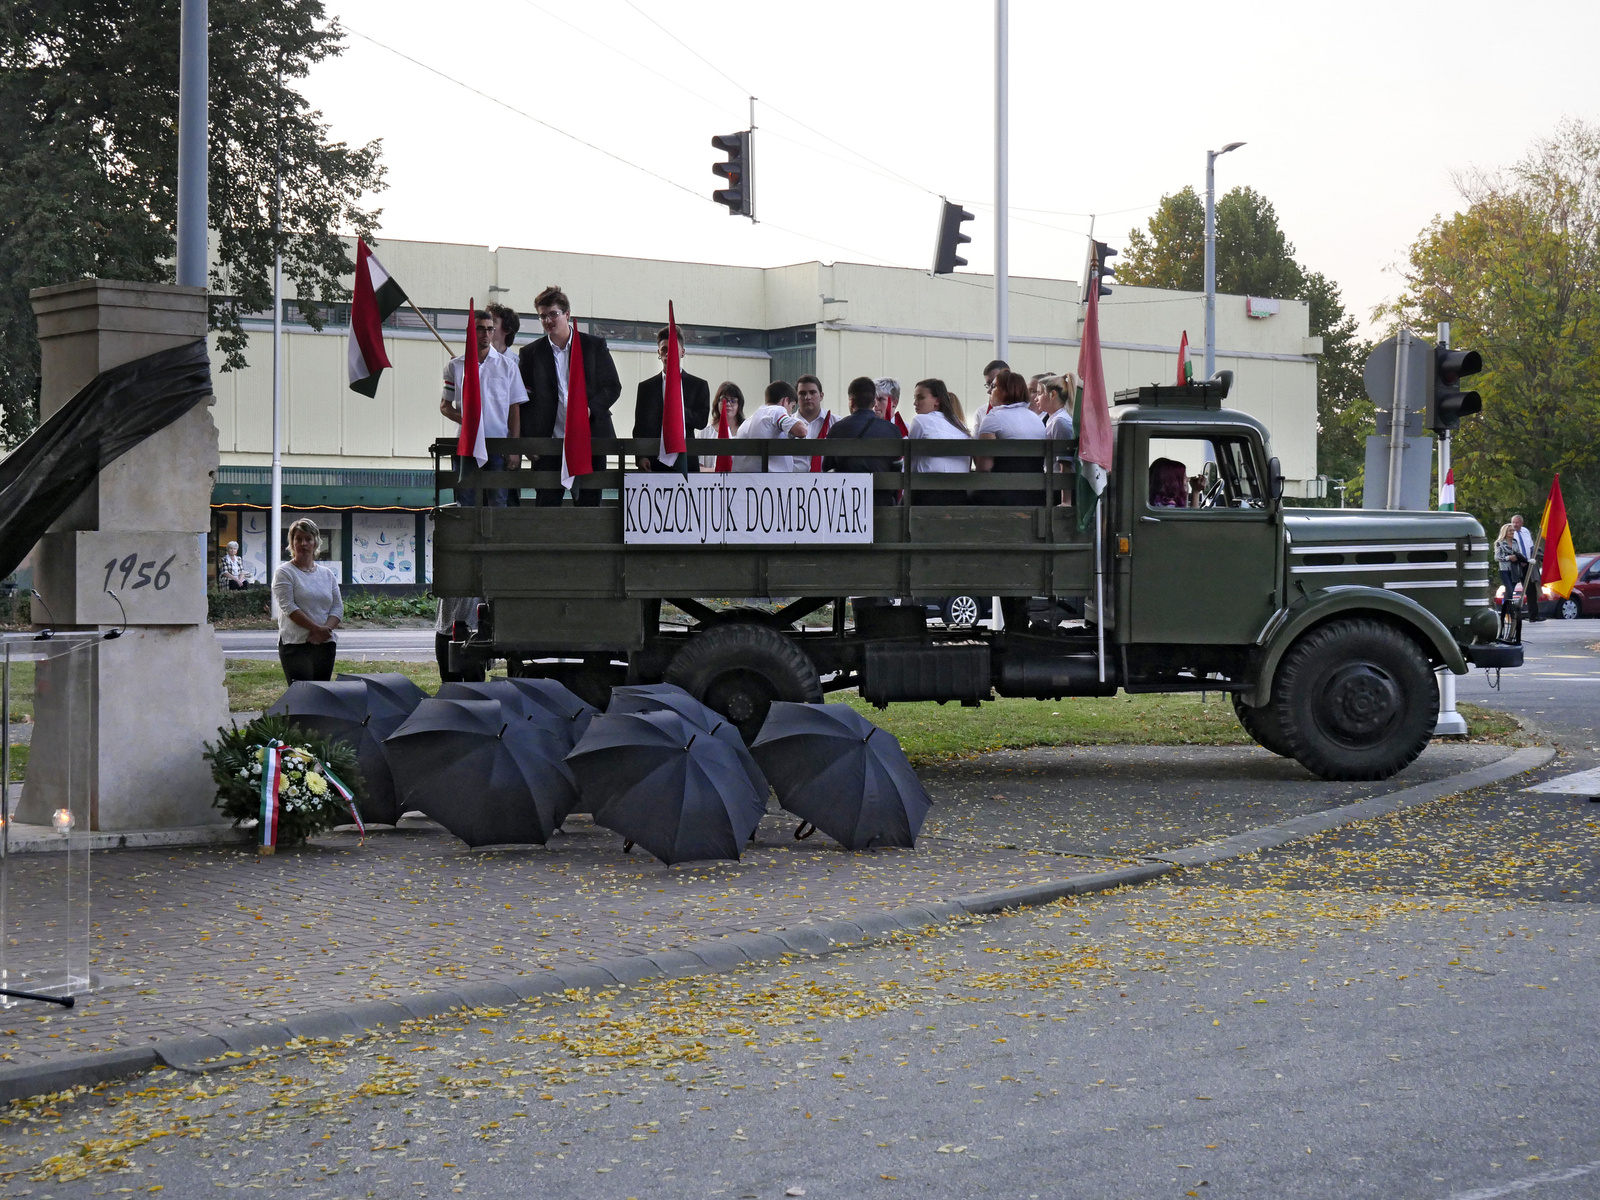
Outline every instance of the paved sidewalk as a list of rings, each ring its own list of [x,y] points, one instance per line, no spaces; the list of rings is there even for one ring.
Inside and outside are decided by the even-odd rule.
[[[1328,784],[1261,750],[1226,748],[1096,748],[1003,752],[922,774],[937,803],[917,850],[850,854],[819,837],[796,843],[789,814],[770,814],[742,862],[665,868],[640,850],[624,857],[617,836],[579,817],[548,848],[475,853],[432,825],[377,834],[360,846],[353,835],[334,834],[299,850],[259,859],[253,851],[208,848],[109,852],[94,855],[93,966],[106,986],[69,1013],[27,1004],[0,1011],[0,1058],[19,1065],[70,1052],[128,1047],[335,1006],[435,991],[466,983],[680,947],[731,934],[782,929],[978,893],[1098,874],[1139,855],[1238,832],[1465,771],[1506,756],[1505,747],[1436,745],[1405,773],[1383,784]],[[28,854],[11,859],[9,965],[44,962],[58,928],[59,905],[48,897],[64,856]]]

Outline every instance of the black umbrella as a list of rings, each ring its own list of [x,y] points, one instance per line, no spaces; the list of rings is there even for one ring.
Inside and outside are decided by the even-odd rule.
[[[757,793],[739,759],[728,744],[673,712],[599,714],[567,760],[598,823],[637,843],[666,864],[711,859],[737,859],[765,811],[765,793]]]
[[[383,743],[397,777],[404,780],[404,805],[418,808],[471,846],[545,843],[578,800],[572,774],[563,761],[565,741],[493,700],[428,698]]]
[[[379,703],[384,703],[403,715],[408,715],[429,695],[408,676],[397,672],[376,672],[372,673],[341,673],[336,676],[337,681],[360,681],[366,685],[373,698],[374,712]]]
[[[362,775],[362,794],[358,806],[363,822],[371,824],[395,824],[401,812],[389,763],[381,742],[405,719],[383,702],[375,704],[366,683],[353,681],[297,681],[265,712],[269,715],[285,715],[302,728],[348,745],[355,752]]]
[[[685,690],[672,684],[628,685],[613,688],[607,713],[634,713],[658,711],[671,711],[715,736],[730,746],[738,756],[758,795],[765,801],[770,786],[757,761],[750,753],[738,728],[719,713],[705,705]]]
[[[774,702],[751,750],[771,780],[783,806],[851,850],[891,846],[912,847],[931,803],[896,739],[844,703],[812,704]]]
[[[504,705],[507,712],[515,714],[518,719],[531,722],[537,727],[563,740],[562,755],[574,745],[571,721],[559,716],[504,678],[478,682],[450,682],[442,684],[435,696],[440,699],[473,700],[494,700]]]
[[[506,682],[521,691],[528,700],[543,707],[572,724],[572,741],[574,745],[587,729],[589,722],[599,711],[556,680],[543,678],[511,677]]]

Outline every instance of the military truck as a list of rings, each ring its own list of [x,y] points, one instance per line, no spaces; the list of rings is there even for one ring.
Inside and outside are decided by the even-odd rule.
[[[663,476],[631,470],[636,457],[656,452],[654,441],[595,440],[594,451],[622,464],[582,482],[610,490],[600,507],[438,507],[434,544],[434,591],[443,596],[482,597],[476,631],[457,625],[449,648],[454,666],[503,660],[510,674],[556,677],[600,705],[616,684],[666,681],[682,686],[754,738],[772,701],[820,702],[828,691],[853,688],[874,704],[929,700],[975,706],[996,695],[1047,699],[1149,692],[1228,692],[1242,726],[1261,745],[1327,779],[1385,779],[1415,760],[1433,733],[1440,700],[1435,672],[1521,666],[1522,647],[1498,641],[1484,529],[1468,514],[1284,507],[1282,475],[1262,423],[1222,404],[1232,383],[1225,371],[1214,381],[1120,392],[1113,410],[1115,462],[1097,509],[1080,520],[1063,443],[902,441],[901,470],[857,477],[856,509],[807,507],[830,475]],[[1005,628],[938,626],[912,596],[998,595],[1011,613]],[[435,444],[437,489],[554,486],[555,472],[484,471],[452,464],[453,442]],[[708,522],[733,511],[704,488],[724,480],[716,495],[776,496],[763,526],[708,536]],[[1189,507],[1161,506],[1151,494],[1152,466],[1164,458],[1196,473]],[[992,470],[956,474],[911,471],[916,455],[968,455],[980,447],[1005,449]],[[553,439],[491,441],[490,453],[558,454]],[[740,451],[775,457],[815,443],[745,441]],[[883,454],[885,443],[828,440],[830,455]],[[712,456],[727,442],[691,441],[689,450]],[[1030,597],[1049,613],[1043,621],[1022,618]],[[1062,620],[1061,604],[1081,606],[1082,621]],[[859,497],[876,498],[863,520]]]

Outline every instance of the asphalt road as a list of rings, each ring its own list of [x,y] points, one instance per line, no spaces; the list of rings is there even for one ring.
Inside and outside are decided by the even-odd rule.
[[[1600,654],[1590,648],[1600,644],[1600,620],[1549,620],[1524,626],[1525,666],[1500,672],[1498,689],[1493,688],[1493,675],[1479,670],[1457,680],[1458,700],[1467,700],[1513,713],[1549,735],[1565,749],[1578,753],[1600,750],[1600,733],[1595,729],[1600,712]]]

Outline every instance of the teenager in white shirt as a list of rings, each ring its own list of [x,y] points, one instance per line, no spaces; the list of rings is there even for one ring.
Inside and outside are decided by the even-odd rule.
[[[737,436],[742,439],[763,439],[785,437],[796,439],[807,438],[808,423],[796,413],[798,397],[794,389],[785,381],[776,381],[766,386],[765,403],[740,426]],[[770,473],[785,473],[808,470],[809,458],[774,453],[768,456],[766,470]],[[763,471],[761,455],[733,455],[733,471],[738,472],[759,472]]]
[[[807,424],[807,437],[814,440],[827,438],[835,419],[833,414],[824,408],[824,395],[819,377],[811,374],[804,374],[799,377],[796,383],[798,399],[798,414]],[[809,459],[809,470],[816,473],[822,471],[822,455],[818,454]]]
[[[958,398],[949,392],[944,382],[936,378],[917,382],[914,391],[915,416],[909,428],[909,439],[970,440],[971,434],[966,425]],[[971,469],[971,459],[967,456],[932,456],[912,455],[910,459],[912,473],[965,473]],[[923,490],[913,488],[908,499],[914,504],[958,505],[968,503],[966,490]]]
[[[528,399],[517,361],[494,347],[496,319],[487,311],[479,311],[475,316],[479,373],[482,429],[486,438],[520,437],[520,406]],[[440,412],[457,425],[462,421],[460,402],[465,372],[465,354],[453,357],[445,367]],[[483,469],[492,471],[517,468],[518,456],[490,454]],[[487,489],[485,505],[504,506],[508,503],[508,488]],[[457,493],[457,502],[465,506],[477,503],[476,489],[464,488]]]

